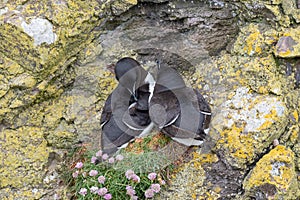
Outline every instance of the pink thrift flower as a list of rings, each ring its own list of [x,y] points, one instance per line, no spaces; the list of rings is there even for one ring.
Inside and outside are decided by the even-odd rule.
[[[102,197],[106,200],[108,200],[112,199],[112,196],[109,192],[108,194],[106,194]]]
[[[119,155],[116,156],[116,160],[119,161],[123,160],[125,158],[123,156],[119,154]]]
[[[126,190],[131,189],[133,189],[132,186],[128,185],[126,186]]]
[[[156,178],[157,174],[155,173],[150,173],[148,176],[148,177],[150,180],[154,180]]]
[[[81,162],[77,162],[75,166],[75,168],[80,169],[83,167],[83,163]]]
[[[96,194],[98,190],[98,187],[94,186],[93,185],[90,189],[91,193]]]
[[[101,188],[97,191],[97,192],[99,196],[101,196],[105,195],[108,191],[105,187]]]
[[[101,157],[103,153],[102,150],[98,150],[100,151],[96,152],[96,156],[99,157]]]
[[[94,165],[95,161],[96,163],[97,157],[93,156],[91,159],[91,163],[93,163]]]
[[[167,183],[163,180],[160,181],[161,185],[165,185]]]
[[[140,177],[138,175],[134,174],[131,176],[131,177],[133,181],[139,183],[140,181]]]
[[[126,178],[129,180],[131,179],[134,174],[134,171],[130,169],[131,170],[127,170],[125,173]]]
[[[132,195],[131,200],[138,200],[138,196],[133,196]]]
[[[136,191],[131,187],[133,186],[126,186],[126,187],[127,192],[125,193],[132,197],[136,194]]]
[[[85,196],[87,193],[87,189],[85,188],[81,188],[79,192],[80,195]]]
[[[91,170],[89,173],[90,176],[96,176],[98,173],[98,171],[96,170]]]
[[[103,154],[102,157],[103,160],[107,160],[109,156],[107,154]]]
[[[145,197],[148,198],[152,198],[154,195],[154,191],[151,189],[147,189],[145,192]]]
[[[72,173],[72,177],[75,178],[77,178],[79,174],[79,171],[76,171]]]
[[[114,164],[115,159],[112,157],[108,159],[108,162],[112,164],[113,162]]]
[[[104,184],[106,178],[103,176],[99,176],[98,178],[98,182],[101,184]]]
[[[158,193],[160,190],[161,189],[159,184],[152,184],[150,188],[156,193]]]

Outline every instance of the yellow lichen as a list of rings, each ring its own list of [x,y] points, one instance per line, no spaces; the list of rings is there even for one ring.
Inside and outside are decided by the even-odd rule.
[[[233,51],[238,54],[252,56],[265,54],[270,50],[271,50],[272,45],[277,39],[277,31],[273,29],[269,29],[267,30],[260,27],[259,25],[252,23],[242,28],[236,41],[234,45]]]
[[[297,110],[294,110],[292,114],[296,122],[300,121],[299,120],[299,116]]]
[[[109,71],[103,71],[101,78],[99,80],[99,85],[101,92],[100,100],[105,100],[107,97],[113,90],[116,86],[117,82],[115,78],[114,74],[113,74]]]
[[[280,193],[285,193],[292,189],[293,189],[296,180],[296,176],[294,162],[294,154],[292,151],[281,145],[278,145],[260,160],[257,162],[255,167],[244,183],[244,188],[248,191],[252,190],[257,187],[261,186],[268,183],[269,184],[276,186]]]
[[[287,51],[282,51],[277,54],[281,57],[290,57],[292,53],[290,49],[285,50]]]
[[[300,140],[300,136],[299,127],[298,125],[292,125],[294,126],[290,127],[290,141],[295,144],[296,142]]]
[[[43,168],[48,159],[49,151],[46,140],[43,137],[43,132],[40,128],[28,127],[22,127],[16,130],[4,130],[0,136],[0,145],[3,150],[1,154],[2,160],[2,165],[0,169],[0,177],[1,181],[0,183],[0,187],[5,187],[9,185],[15,187],[21,187],[25,184],[37,184],[41,183],[43,174],[39,173]],[[25,177],[23,173],[27,174]],[[15,173],[10,173],[13,171]]]
[[[267,94],[269,92],[267,87],[263,86],[260,86],[258,89],[259,93],[263,94]]]
[[[206,163],[210,164],[218,161],[218,158],[216,154],[209,153],[207,154],[200,154],[197,152],[193,152],[193,158],[191,162],[193,163],[195,168],[203,167],[201,166]]]
[[[252,158],[254,155],[253,140],[251,134],[241,134],[243,130],[243,127],[238,127],[234,125],[231,129],[227,129],[223,131],[220,133],[222,137],[218,142],[219,145],[222,145],[227,147],[230,153],[235,158],[241,159],[243,160],[248,158]]]
[[[267,120],[257,129],[260,130],[264,130],[271,126],[273,123],[275,119],[277,121],[278,120],[278,116],[276,110],[272,109],[274,110],[269,111],[271,112],[265,115],[264,114],[264,118]]]
[[[246,38],[246,44],[243,49],[248,55],[252,55],[254,52],[259,53],[261,53],[261,47],[257,46],[256,47],[257,42],[260,38],[260,33],[258,29],[253,29],[253,33],[249,33],[251,34]],[[253,26],[252,28],[254,28]]]

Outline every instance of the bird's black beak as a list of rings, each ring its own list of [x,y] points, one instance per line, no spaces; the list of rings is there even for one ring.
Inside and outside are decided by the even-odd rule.
[[[160,67],[161,64],[161,61],[158,59],[156,59],[157,68],[160,69],[161,65]]]

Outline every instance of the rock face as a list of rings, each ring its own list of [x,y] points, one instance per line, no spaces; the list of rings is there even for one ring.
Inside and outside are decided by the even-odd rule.
[[[168,190],[162,193],[158,199],[297,199],[300,195],[299,173],[300,168],[299,123],[300,104],[299,100],[300,70],[299,54],[300,50],[299,1],[278,0],[274,1],[232,1],[212,0],[190,1],[178,0],[174,1],[156,0],[72,1],[74,0],[46,1],[21,0],[0,2],[0,159],[0,199],[49,199],[70,198],[64,195],[64,187],[58,185],[58,173],[66,152],[80,142],[90,144],[91,148],[98,148],[100,132],[99,117],[104,100],[116,85],[114,76],[110,71],[111,65],[124,56],[136,57],[145,67],[152,67],[157,59],[163,64],[177,69],[185,77],[187,84],[200,89],[212,107],[213,115],[209,136],[202,148],[193,153],[193,158],[172,180]]]
[[[222,112],[217,112],[212,122],[213,133],[217,131],[218,135],[216,146],[216,151],[229,162],[233,167],[245,169],[256,160],[261,153],[272,144],[274,140],[279,138],[284,131],[288,121],[286,113],[287,109],[282,101],[275,97],[269,96],[254,96],[253,94],[249,94],[249,89],[244,87],[236,89],[235,95],[226,101],[216,109]]]
[[[297,174],[295,170],[294,157],[294,153],[290,149],[286,149],[284,146],[278,145],[267,154],[262,157],[256,164],[256,165],[248,175],[245,180],[243,184],[245,191],[245,197],[253,197],[257,199],[266,199],[270,198],[277,199],[295,199],[298,189]]]
[[[0,115],[0,156],[1,160],[0,169],[0,199],[49,199],[58,198],[57,191],[53,190],[58,182],[58,175],[55,170],[57,162],[62,162],[64,152],[77,142],[78,130],[76,126],[82,127],[91,122],[85,119],[91,111],[85,105],[91,106],[87,103],[89,92],[83,92],[77,95],[74,91],[71,96],[69,88],[73,87],[75,79],[78,80],[82,74],[77,74],[76,58],[94,39],[99,37],[102,31],[96,30],[110,15],[111,6],[120,14],[138,2],[134,1],[120,1],[113,4],[106,2],[88,1],[60,1],[4,1],[0,3]],[[94,110],[93,121],[97,121]],[[87,124],[81,124],[83,120]],[[96,91],[93,95],[95,100]]]

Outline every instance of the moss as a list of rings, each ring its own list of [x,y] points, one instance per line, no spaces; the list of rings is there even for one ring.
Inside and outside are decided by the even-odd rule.
[[[254,168],[245,180],[243,185],[247,195],[254,192],[258,192],[259,188],[261,189],[262,186],[268,184],[275,186],[277,190],[273,191],[271,196],[271,191],[263,191],[264,196],[265,198],[273,196],[272,198],[277,199],[283,198],[288,199],[295,196],[297,192],[298,185],[297,180],[297,175],[295,171],[294,157],[294,153],[289,149],[281,145],[278,145],[261,159],[257,162]]]

